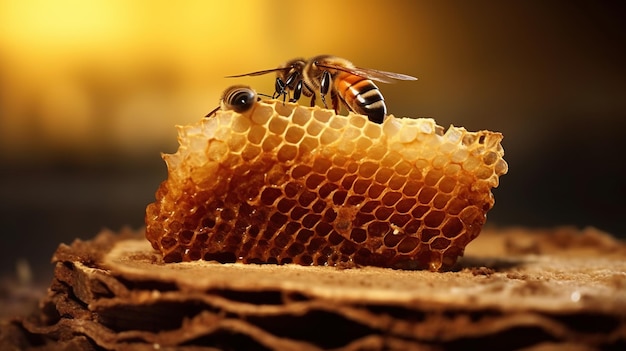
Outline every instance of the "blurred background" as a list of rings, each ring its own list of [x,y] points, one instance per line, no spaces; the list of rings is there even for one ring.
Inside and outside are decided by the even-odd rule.
[[[50,257],[59,243],[91,238],[103,228],[142,227],[145,207],[167,173],[159,152],[175,153],[177,146],[175,125],[195,122],[216,106],[222,90],[232,84],[248,84],[261,92],[272,94],[274,75],[232,79],[223,76],[271,68],[291,58],[328,53],[347,58],[359,66],[409,74],[420,80],[380,86],[393,115],[434,118],[442,126],[463,126],[470,130],[488,129],[502,132],[509,170],[495,190],[496,206],[488,215],[488,223],[500,226],[548,227],[561,225],[592,226],[622,237],[626,234],[626,150],[623,132],[626,122],[626,5],[622,2],[584,1],[369,1],[154,1],[0,1],[0,268],[9,275],[28,261],[37,277],[51,276]]]

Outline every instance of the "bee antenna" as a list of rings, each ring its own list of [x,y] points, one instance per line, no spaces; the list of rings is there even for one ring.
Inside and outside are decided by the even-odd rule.
[[[206,115],[205,118],[207,118],[216,113],[221,107],[222,106],[218,106]]]
[[[261,93],[257,93],[257,95],[269,98],[273,98],[273,96]]]

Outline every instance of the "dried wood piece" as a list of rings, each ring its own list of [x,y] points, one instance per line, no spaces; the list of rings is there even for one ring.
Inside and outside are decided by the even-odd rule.
[[[22,346],[45,345],[57,350],[68,350],[80,343],[82,349],[129,350],[167,349],[186,350],[244,349],[276,350],[447,349],[471,349],[489,342],[490,347],[504,349],[568,349],[589,350],[626,345],[626,245],[592,229],[581,232],[566,228],[550,232],[531,233],[523,230],[486,230],[452,272],[405,271],[371,267],[348,269],[291,265],[224,264],[204,261],[165,263],[143,237],[144,232],[115,234],[103,233],[90,242],[77,241],[70,246],[62,245],[55,255],[55,278],[38,314],[10,323],[13,333],[22,334]],[[510,252],[511,243],[532,243],[547,255]]]

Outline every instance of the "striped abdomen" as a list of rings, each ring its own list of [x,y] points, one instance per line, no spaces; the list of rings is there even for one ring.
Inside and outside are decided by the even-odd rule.
[[[354,112],[368,116],[369,120],[376,123],[382,123],[387,113],[387,111],[383,96],[378,88],[372,80],[356,75],[341,71],[339,71],[334,78],[334,86],[335,90],[344,103]]]

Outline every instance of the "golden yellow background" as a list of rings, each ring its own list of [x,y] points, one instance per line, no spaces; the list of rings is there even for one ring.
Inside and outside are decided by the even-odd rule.
[[[435,118],[439,124],[500,131],[505,134],[504,145],[510,169],[495,192],[497,203],[487,222],[499,225],[551,226],[560,224],[593,225],[617,234],[625,234],[626,196],[623,128],[626,124],[626,33],[623,21],[625,5],[582,1],[208,1],[0,1],[0,132],[2,252],[0,264],[10,270],[18,256],[46,263],[57,243],[77,237],[90,238],[102,227],[141,226],[144,208],[167,173],[158,152],[174,152],[177,146],[174,125],[196,121],[217,105],[221,90],[232,84],[249,84],[262,93],[272,94],[274,75],[229,79],[223,76],[271,68],[291,58],[326,53],[345,57],[359,66],[414,75],[420,80],[380,86],[393,115]]]

